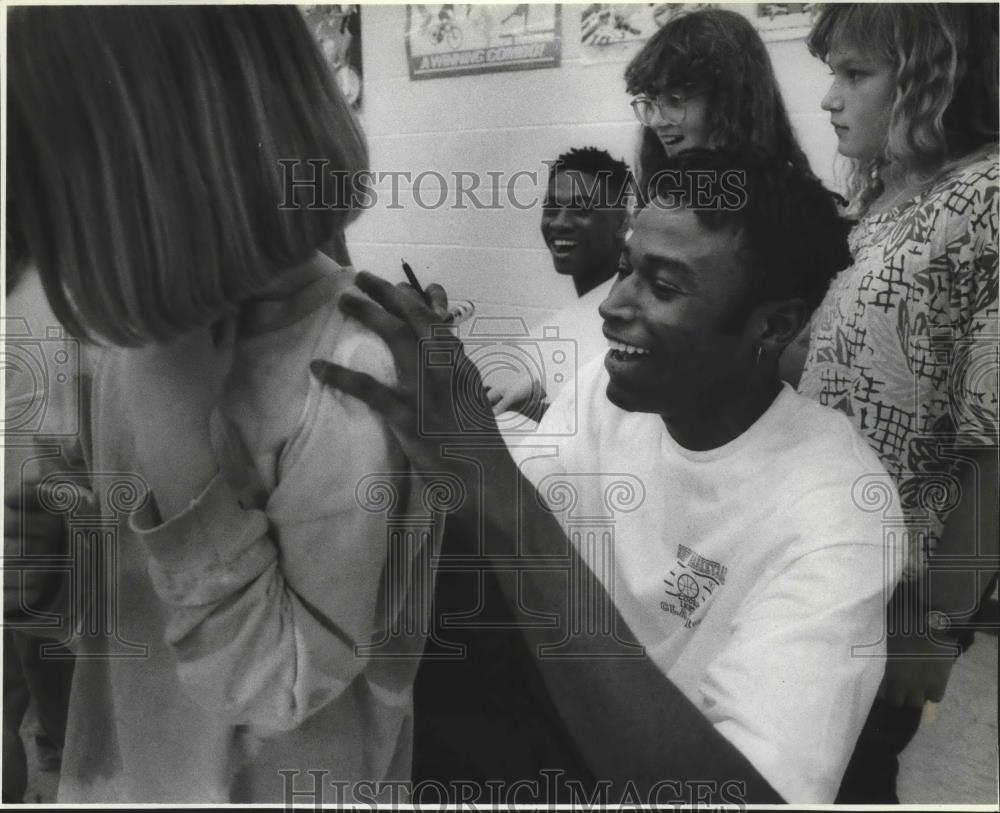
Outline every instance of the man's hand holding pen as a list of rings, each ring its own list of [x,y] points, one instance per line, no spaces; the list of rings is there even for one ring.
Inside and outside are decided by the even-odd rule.
[[[440,471],[444,465],[450,469],[440,451],[448,439],[460,439],[467,431],[459,417],[474,421],[477,444],[492,437],[503,444],[479,372],[466,355],[461,341],[449,330],[441,327],[450,324],[444,317],[449,311],[446,291],[434,283],[425,289],[403,284],[396,286],[368,272],[358,272],[356,286],[367,298],[346,291],[338,305],[346,314],[362,322],[386,342],[395,360],[399,382],[394,386],[387,386],[369,376],[320,359],[314,360],[309,368],[321,383],[341,390],[361,400],[384,417],[416,469],[427,471]],[[426,364],[421,343],[432,339],[435,354],[446,363]]]
[[[470,300],[461,300],[445,310],[442,321],[452,326],[457,326],[474,315],[475,307]],[[409,264],[405,260],[401,260],[402,268],[409,284],[427,303],[431,304],[426,293]],[[431,286],[439,288],[441,286]]]

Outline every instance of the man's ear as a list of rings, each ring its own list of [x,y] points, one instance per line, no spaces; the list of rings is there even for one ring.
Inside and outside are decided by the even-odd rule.
[[[810,316],[804,300],[796,298],[775,302],[765,303],[758,307],[755,319],[758,328],[757,341],[758,345],[777,355],[798,336]]]

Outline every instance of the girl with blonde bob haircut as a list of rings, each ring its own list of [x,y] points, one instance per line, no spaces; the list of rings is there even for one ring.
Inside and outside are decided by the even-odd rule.
[[[85,803],[286,802],[309,768],[329,771],[315,782],[410,779],[412,682],[423,638],[391,639],[411,584],[387,573],[421,573],[433,532],[404,549],[389,548],[384,514],[355,495],[360,483],[375,472],[402,512],[412,513],[408,462],[378,416],[356,401],[330,395],[309,376],[310,359],[332,356],[389,381],[395,374],[386,346],[337,307],[354,274],[317,251],[356,215],[351,175],[366,167],[365,143],[297,9],[291,6],[20,7],[9,14],[9,162],[12,191],[30,254],[57,317],[74,335],[87,339],[80,367],[63,366],[70,379],[36,395],[81,427],[63,438],[61,458],[40,456],[6,495],[26,553],[72,555],[74,571],[87,572],[85,592],[64,589],[58,578],[4,605],[8,623],[50,611],[77,655],[58,801]],[[68,503],[50,498],[60,482],[112,530],[67,546],[40,533]],[[328,190],[292,184],[281,161],[293,164],[294,179],[347,178]]]
[[[909,559],[905,578],[889,601],[886,628],[872,631],[873,638],[887,634],[888,657],[883,682],[846,771],[837,802],[853,804],[896,804],[897,757],[916,732],[924,703],[942,700],[953,658],[970,644],[978,610],[996,585],[996,567],[978,562],[977,581],[938,566],[939,559],[997,557],[997,445],[1000,434],[997,406],[998,259],[998,16],[995,4],[877,4],[833,4],[823,9],[807,41],[812,52],[831,67],[832,83],[820,106],[829,113],[841,155],[852,161],[852,209],[859,218],[849,238],[853,264],[838,275],[814,317],[800,391],[844,412],[875,451],[898,487],[906,520]]]
[[[123,346],[170,338],[214,320],[235,303],[270,286],[287,268],[297,265],[357,215],[347,202],[309,207],[312,191],[299,189],[301,206],[288,199],[288,177],[278,159],[297,159],[296,178],[311,177],[307,159],[322,159],[325,169],[355,174],[367,166],[367,146],[320,55],[302,39],[307,35],[295,15],[275,9],[203,8],[13,10],[8,44],[11,69],[9,135],[11,185],[46,291],[60,322],[79,336],[98,336]],[[323,200],[332,199],[330,180]]]

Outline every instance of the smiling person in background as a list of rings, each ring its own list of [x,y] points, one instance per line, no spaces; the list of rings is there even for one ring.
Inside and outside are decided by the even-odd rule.
[[[393,388],[339,365],[313,362],[314,375],[384,413],[402,446],[421,472],[448,472],[474,496],[446,518],[465,533],[466,557],[474,550],[491,572],[518,569],[519,578],[500,580],[508,604],[554,621],[516,625],[567,734],[568,747],[537,766],[558,773],[573,755],[599,780],[636,787],[633,803],[675,800],[686,780],[742,782],[742,802],[831,802],[882,673],[881,646],[866,633],[880,618],[898,571],[893,538],[885,536],[881,511],[859,509],[854,497],[858,484],[873,476],[891,501],[892,486],[874,454],[843,416],[796,393],[778,379],[778,357],[822,296],[831,277],[850,262],[844,224],[830,195],[812,175],[760,154],[698,150],[672,160],[667,183],[636,216],[619,276],[600,310],[611,349],[581,370],[575,389],[564,389],[539,426],[558,453],[534,456],[520,472],[484,411],[478,378],[454,337],[455,368],[428,365],[417,349],[446,309],[444,290],[428,286],[433,312],[409,292],[362,273],[356,283],[372,299],[345,295],[340,306],[391,342],[401,382]],[[707,177],[716,192],[727,170],[743,173],[745,205],[694,210],[688,182]],[[472,408],[489,434],[465,435],[455,417]],[[524,684],[508,682],[505,722],[519,713]],[[481,732],[462,727],[458,758],[478,749]],[[507,750],[532,752],[532,732],[517,731]],[[532,563],[561,556],[567,570],[544,573]],[[600,533],[580,526],[579,518],[598,518]],[[865,657],[853,657],[853,646],[871,642]],[[615,506],[613,527],[603,523]]]
[[[623,161],[613,159],[606,151],[590,147],[565,152],[551,165],[541,224],[541,231],[557,274],[571,276],[578,296],[583,296],[615,275],[622,247],[626,216],[626,195],[629,180],[628,167]]]
[[[575,340],[578,364],[605,350],[597,318],[597,306],[606,296],[616,273],[623,244],[627,217],[627,201],[631,180],[628,166],[605,151],[591,146],[568,150],[551,163],[541,222],[541,232],[557,274],[571,276],[579,300],[544,322],[546,328],[558,328],[560,337]],[[486,392],[496,414],[512,410],[538,421],[561,386],[558,381],[542,381],[525,369],[513,378],[490,382]]]
[[[638,160],[640,186],[645,189],[650,167],[657,165],[664,155],[672,156],[685,149],[702,147],[763,148],[797,168],[809,171],[808,161],[796,140],[765,45],[751,23],[740,14],[721,10],[703,10],[676,17],[660,29],[631,61],[624,74],[628,93],[635,97],[631,103],[637,119],[643,125]]]

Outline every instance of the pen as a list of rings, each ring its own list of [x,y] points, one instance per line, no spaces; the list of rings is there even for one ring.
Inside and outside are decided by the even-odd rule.
[[[475,312],[475,304],[468,300],[460,300],[450,307],[446,321],[448,324],[457,325],[469,319]],[[424,290],[410,266],[405,260],[401,260],[403,270],[408,282],[426,302],[427,298]]]
[[[426,296],[424,291],[415,274],[410,266],[405,260],[401,260],[403,271],[410,285],[426,300]]]

